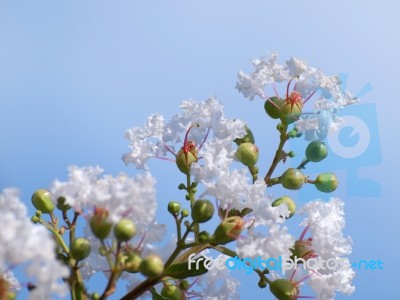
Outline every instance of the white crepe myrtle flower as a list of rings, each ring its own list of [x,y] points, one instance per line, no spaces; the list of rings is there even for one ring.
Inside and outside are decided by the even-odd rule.
[[[225,267],[222,268],[214,267],[204,274],[205,275],[200,276],[195,286],[200,288],[199,294],[201,295],[201,299],[212,300],[220,300],[218,299],[231,300],[240,299],[238,288],[240,284],[239,280],[231,276],[230,275],[230,270]],[[214,259],[217,260],[225,261],[230,257],[225,255],[221,254]]]
[[[265,229],[256,230],[249,230],[247,236],[238,239],[236,249],[237,253],[242,257],[246,257],[255,258],[260,257],[265,260],[271,258],[277,258],[280,256],[290,257],[291,254],[290,249],[293,245],[295,241],[294,237],[288,232],[288,228],[277,225],[279,224],[275,224],[267,227],[267,234],[265,234]]]
[[[36,287],[29,293],[29,299],[50,299],[52,294],[62,296],[66,293],[67,287],[61,280],[69,275],[68,269],[55,259],[55,243],[45,228],[33,224],[28,218],[26,208],[20,200],[18,191],[14,189],[5,189],[0,195],[0,210],[1,214],[0,223],[0,246],[0,276],[5,280],[9,279],[10,287],[18,287],[19,285],[11,274],[11,270],[7,270],[7,266],[23,266],[27,279]]]
[[[138,169],[148,169],[147,163],[149,158],[156,157],[163,158],[167,156],[167,152],[172,152],[176,155],[186,141],[184,137],[188,134],[188,139],[193,142],[198,146],[205,142],[208,143],[210,138],[206,142],[207,133],[212,131],[214,139],[222,141],[224,147],[231,151],[231,142],[236,138],[243,137],[246,133],[244,124],[241,120],[227,119],[224,117],[222,104],[213,97],[205,101],[199,102],[192,100],[186,100],[181,103],[180,107],[183,112],[175,115],[166,123],[163,116],[158,114],[149,116],[144,128],[136,127],[127,130],[125,136],[130,142],[129,148],[132,150],[121,157],[126,164],[133,164]]]
[[[351,269],[349,260],[346,256],[350,254],[352,250],[350,237],[344,237],[342,232],[345,226],[344,211],[343,212],[344,204],[339,198],[331,198],[329,202],[315,201],[306,204],[300,209],[300,213],[307,215],[301,225],[308,226],[312,236],[312,243],[311,247],[317,256],[326,261],[330,260],[338,263],[337,268],[328,268],[315,270],[318,272],[310,272],[310,277],[309,284],[317,293],[319,299],[329,300],[334,298],[336,292],[351,294],[355,289],[351,282],[356,273]]]
[[[59,197],[64,197],[67,203],[71,205],[75,210],[82,210],[87,209],[91,210],[95,207],[106,209],[112,222],[116,222],[123,217],[132,219],[136,225],[147,225],[154,221],[157,204],[155,190],[155,179],[147,172],[131,178],[124,174],[121,174],[115,177],[108,175],[100,177],[103,171],[98,167],[85,167],[69,166],[69,180],[64,182],[55,179],[50,190],[52,198],[55,202]]]
[[[344,106],[356,103],[358,99],[354,97],[347,91],[342,88],[339,76],[328,76],[324,74],[318,69],[309,65],[304,59],[296,58],[291,58],[281,65],[277,61],[277,54],[273,52],[269,58],[255,59],[251,61],[255,69],[253,73],[247,74],[241,71],[238,74],[238,81],[236,87],[245,97],[252,100],[257,96],[264,100],[270,99],[271,95],[267,95],[266,89],[267,85],[273,85],[274,95],[284,99],[289,96],[289,87],[292,80],[294,84],[293,91],[300,93],[303,105],[311,98],[315,99],[314,111],[309,113],[303,113],[295,124],[297,129],[305,132],[305,139],[310,140],[323,139],[336,128],[337,128],[341,121],[337,114]],[[276,89],[275,83],[279,83],[283,81],[289,81],[283,97],[281,97]]]
[[[308,283],[313,290],[317,293],[317,299],[322,300],[331,300],[335,299],[336,292],[343,293],[349,295],[355,291],[355,287],[351,283],[355,275],[355,273],[348,261],[342,261],[339,269],[324,273],[319,271],[319,274],[313,273],[310,272],[310,278]]]

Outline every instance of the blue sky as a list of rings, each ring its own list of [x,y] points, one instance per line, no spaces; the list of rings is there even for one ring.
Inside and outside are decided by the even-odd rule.
[[[178,104],[184,99],[193,98],[201,101],[215,95],[224,104],[227,116],[248,120],[260,147],[274,151],[274,138],[265,135],[265,128],[272,128],[273,124],[264,118],[261,101],[248,102],[234,89],[238,70],[251,71],[249,59],[268,55],[272,51],[278,51],[282,62],[291,56],[302,57],[328,74],[347,73],[347,88],[356,94],[369,82],[373,89],[363,95],[362,102],[370,106],[361,106],[352,113],[363,119],[372,133],[370,154],[341,165],[334,158],[326,167],[334,168],[343,183],[336,193],[346,200],[346,232],[352,236],[354,245],[352,261],[378,259],[384,261],[384,271],[359,270],[355,282],[357,290],[350,299],[392,299],[400,297],[394,284],[397,274],[396,259],[400,242],[397,230],[400,224],[395,212],[399,209],[398,190],[397,114],[400,108],[397,93],[400,45],[398,39],[398,5],[393,1],[238,1],[216,1],[47,1],[0,1],[0,189],[12,186],[21,189],[23,199],[28,202],[34,189],[49,186],[54,178],[66,179],[68,165],[100,165],[107,173],[116,174],[122,171],[132,175],[136,172],[123,164],[120,158],[128,149],[123,136],[126,129],[135,125],[141,126],[150,113],[159,112],[169,117],[177,111]],[[155,161],[151,165],[158,180],[158,195],[170,198],[183,196],[174,188],[181,179],[166,178],[165,161]],[[242,282],[242,292],[255,297],[269,299],[268,293],[259,290],[253,281]],[[318,196],[308,189],[301,194],[309,198]],[[161,209],[159,218],[167,220]],[[266,154],[265,163],[273,156]],[[337,299],[349,299],[340,295]]]

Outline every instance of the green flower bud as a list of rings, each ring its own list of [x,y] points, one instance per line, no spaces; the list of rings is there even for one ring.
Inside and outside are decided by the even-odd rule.
[[[283,187],[288,188],[286,189],[296,190],[300,189],[304,183],[306,179],[302,172],[299,170],[295,168],[289,168],[284,172],[280,178],[281,183]]]
[[[208,241],[210,237],[210,235],[207,231],[203,231],[199,233],[198,240],[203,243]]]
[[[176,163],[180,171],[186,175],[190,173],[190,168],[192,163],[197,161],[197,155],[189,151],[188,151],[185,156],[185,152],[181,149],[178,153],[176,159]]]
[[[243,143],[248,143],[246,142],[253,143],[254,145],[255,141],[254,136],[251,130],[246,126],[245,125],[246,135],[244,137],[240,138],[236,138],[234,141],[237,145],[239,145]]]
[[[66,199],[64,197],[60,197],[57,199],[57,203],[56,205],[57,209],[59,209],[61,211],[68,211],[71,207],[70,205],[66,203]]]
[[[187,299],[185,295],[180,288],[174,285],[170,284],[166,284],[162,289],[161,292],[161,296],[168,299],[173,300],[183,300]]]
[[[94,300],[98,300],[102,297],[101,296],[99,293],[95,292],[91,295],[91,298],[90,299]]]
[[[220,223],[213,234],[210,239],[210,243],[213,244],[223,245],[233,241],[237,239],[240,235],[244,228],[244,222],[242,218],[238,216],[233,216],[225,219]]]
[[[40,218],[39,217],[35,215],[36,216],[32,216],[31,221],[35,224],[39,222]]]
[[[123,256],[122,261],[124,265],[124,270],[130,273],[136,273],[140,271],[140,265],[142,261],[142,259],[138,253],[132,252],[133,253],[126,254]]]
[[[319,191],[325,192],[327,193],[332,192],[337,189],[338,184],[338,180],[335,174],[333,173],[323,173],[319,175],[318,176],[314,183],[316,187]]]
[[[278,123],[276,127],[279,132],[282,132],[285,128],[285,127],[282,123]]]
[[[89,256],[91,250],[91,246],[89,241],[87,239],[83,238],[76,238],[71,244],[70,255],[71,253],[72,258],[73,258],[78,261],[82,260]]]
[[[277,97],[271,97],[265,102],[264,106],[266,113],[273,119],[278,119],[280,116],[280,112],[285,102]]]
[[[296,205],[293,199],[287,196],[283,196],[275,200],[271,205],[275,207],[278,206],[284,203],[285,204],[287,205],[289,212],[289,217],[287,218],[291,218],[295,213],[296,211]]]
[[[285,103],[281,109],[280,112],[280,116],[282,123],[289,124],[293,123],[294,122],[299,119],[300,115],[302,114],[302,110],[303,104],[302,105],[301,95],[297,92],[293,91],[290,96],[284,101]]]
[[[297,137],[297,131],[293,130],[292,130],[287,133],[287,134],[289,138],[293,138]]]
[[[144,258],[140,264],[139,269],[142,274],[148,277],[154,277],[158,276],[162,274],[164,270],[164,264],[160,256],[159,256],[155,254],[151,254]]]
[[[187,209],[183,209],[181,212],[181,214],[184,218],[185,217],[189,216],[189,211]]]
[[[296,258],[301,258],[305,260],[307,260],[310,258],[314,257],[315,253],[315,252],[311,247],[312,242],[311,237],[310,239],[302,240],[297,240],[294,245],[295,246],[290,249],[292,253],[291,257],[294,261],[295,259]]]
[[[314,141],[308,144],[305,152],[306,156],[306,159],[312,162],[318,162],[326,158],[328,154],[328,150],[327,147],[324,142],[320,141]]]
[[[185,184],[181,183],[178,185],[178,189],[181,190],[187,189],[186,188]]]
[[[55,207],[51,199],[50,194],[47,190],[43,189],[38,189],[40,190],[35,191],[31,199],[32,203],[36,209],[41,211],[43,213],[47,214],[51,213],[54,209]]]
[[[208,200],[204,199],[202,199],[195,201],[195,202],[192,209],[192,220],[198,223],[202,223],[206,222],[211,219],[214,213],[214,207],[212,203]]]
[[[170,201],[168,204],[168,209],[169,213],[171,213],[173,215],[177,215],[180,211],[181,207],[179,203],[174,201]]]
[[[295,157],[295,152],[294,151],[290,151],[288,154],[289,157],[291,158]]]
[[[92,232],[94,236],[101,240],[103,240],[107,238],[110,233],[112,228],[112,224],[108,219],[108,211],[105,209],[99,208],[95,208],[95,211],[89,222],[90,227]]]
[[[285,279],[275,279],[270,285],[270,290],[275,297],[280,300],[291,300],[295,299],[299,292],[298,288],[294,283],[289,280]]]
[[[248,167],[253,166],[257,163],[259,156],[259,152],[258,147],[251,143],[242,143],[244,144],[240,144],[236,152],[236,156],[239,161]]]
[[[136,227],[132,220],[126,219],[121,219],[114,227],[114,234],[118,241],[123,242],[129,241],[136,233]]]
[[[181,280],[179,283],[179,288],[183,291],[185,291],[189,289],[190,287],[190,283],[186,280]]]

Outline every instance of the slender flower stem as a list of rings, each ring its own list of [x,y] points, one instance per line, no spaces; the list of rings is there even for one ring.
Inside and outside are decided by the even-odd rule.
[[[191,182],[191,178],[190,174],[191,173],[187,174],[187,184],[186,189],[188,193],[191,207],[192,210],[194,204],[196,200],[195,199],[196,192],[193,187]],[[193,228],[194,235],[195,237],[195,241],[197,241],[198,240],[199,226],[198,224],[195,224]]]
[[[288,140],[287,133],[288,124],[284,123],[283,122],[281,130],[280,128],[280,133],[281,131],[280,138],[280,142],[272,163],[264,179],[265,182],[268,186],[270,182],[270,179],[276,167],[280,161],[281,159],[283,147],[286,141]]]
[[[115,291],[115,282],[118,278],[121,273],[121,272],[118,268],[119,260],[119,256],[121,249],[121,242],[118,242],[117,245],[117,250],[116,250],[114,266],[111,270],[111,274],[109,278],[108,283],[102,295],[99,299],[100,300],[104,300]]]
[[[300,170],[305,168],[306,164],[310,162],[309,160],[305,159],[302,161],[302,163],[296,168]]]

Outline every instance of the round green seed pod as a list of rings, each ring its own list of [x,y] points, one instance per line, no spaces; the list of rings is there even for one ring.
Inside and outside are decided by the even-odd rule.
[[[94,214],[93,215],[90,219],[89,223],[91,230],[95,237],[96,237],[101,240],[102,240],[106,239],[109,235],[111,231],[112,227],[112,223],[108,220],[108,211],[106,210],[100,209],[96,209]]]
[[[305,152],[307,160],[313,162],[318,162],[326,158],[328,154],[328,149],[324,142],[320,141],[314,141],[308,144]]]
[[[185,295],[180,288],[176,286],[171,284],[164,285],[161,291],[161,296],[167,299],[174,300],[185,300],[187,299]]]
[[[126,256],[123,261],[124,263],[124,270],[130,273],[136,273],[140,271],[140,265],[142,261],[142,259],[139,254],[135,253],[129,253],[131,254],[126,254]]]
[[[118,241],[123,242],[129,241],[136,233],[136,225],[131,220],[127,219],[121,219],[114,227],[114,234]]]
[[[196,201],[195,202],[192,209],[192,220],[198,223],[202,223],[206,222],[211,219],[214,213],[214,206],[209,200],[205,199],[201,199]]]
[[[284,103],[285,102],[277,97],[269,97],[264,104],[264,108],[267,114],[273,119],[278,119],[280,116],[282,106],[283,108]]]
[[[297,287],[294,283],[289,280],[285,279],[275,279],[270,285],[270,290],[275,297],[280,300],[291,300],[296,299],[297,294],[298,296],[299,291]]]
[[[139,269],[142,274],[148,277],[154,277],[158,276],[162,274],[164,270],[164,264],[160,256],[159,256],[155,254],[151,254],[144,258],[140,264]]]
[[[298,169],[294,168],[289,168],[284,172],[280,178],[280,179],[282,186],[288,189],[293,190],[297,190],[301,188],[305,182],[306,179],[302,172]]]
[[[87,239],[83,238],[76,238],[71,244],[71,246],[70,253],[72,257],[78,261],[82,260],[88,257],[90,253],[91,249],[91,247],[90,243]]]
[[[254,166],[257,162],[259,158],[259,152],[258,147],[251,143],[242,143],[244,144],[240,144],[236,152],[236,156],[239,161],[245,165],[249,167]]]
[[[42,213],[47,214],[51,213],[54,209],[55,207],[51,199],[50,192],[44,189],[40,189],[36,191],[35,191],[31,198],[32,203],[36,209],[41,211]]]
[[[175,201],[170,201],[168,204],[168,211],[173,215],[177,215],[180,211],[181,207],[179,203]]]
[[[328,193],[335,191],[338,185],[338,180],[335,174],[333,173],[328,172],[328,173],[319,174],[314,183],[317,189],[320,191]]]

